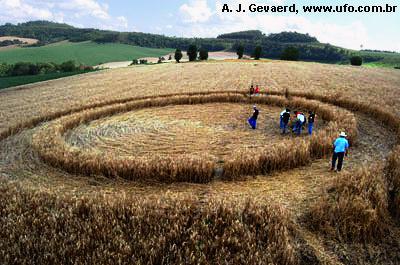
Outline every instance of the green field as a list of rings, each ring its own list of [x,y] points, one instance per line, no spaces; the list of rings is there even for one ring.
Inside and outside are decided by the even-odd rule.
[[[364,65],[370,67],[386,67],[393,68],[397,66],[400,66],[400,53],[377,52],[376,52],[360,51],[361,56],[366,56],[375,57],[379,58],[379,60],[372,62],[365,62]]]
[[[77,71],[75,72],[68,72],[54,73],[39,75],[20,76],[4,77],[0,77],[0,89],[27,84],[55,79],[84,73],[88,72],[82,71]]]
[[[170,49],[159,49],[147,48],[122,44],[113,43],[107,44],[99,44],[92,42],[70,43],[72,42],[62,42],[40,47],[24,48],[18,48],[0,51],[0,63],[7,63],[11,64],[22,61],[27,62],[50,62],[61,63],[66,61],[73,60],[81,64],[94,66],[102,63],[118,61],[128,61],[144,57],[157,57],[164,56],[174,50]]]

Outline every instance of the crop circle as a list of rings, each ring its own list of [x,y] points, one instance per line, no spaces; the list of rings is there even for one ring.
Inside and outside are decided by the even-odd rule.
[[[232,150],[231,155],[224,158],[222,178],[229,180],[236,179],[244,175],[265,174],[277,170],[288,169],[308,164],[312,158],[320,157],[327,153],[332,140],[340,128],[345,128],[351,135],[356,136],[356,125],[354,116],[350,113],[320,102],[301,99],[288,99],[278,96],[264,96],[252,98],[240,93],[211,93],[206,95],[185,95],[139,100],[97,108],[62,117],[54,121],[33,136],[33,146],[45,162],[73,173],[94,174],[100,174],[111,177],[116,176],[131,180],[148,179],[169,182],[184,181],[200,183],[205,183],[213,180],[217,167],[217,161],[208,152],[200,152],[196,154],[181,153],[173,156],[164,156],[159,153],[144,157],[128,155],[110,155],[92,148],[81,148],[68,142],[68,135],[71,130],[77,127],[102,118],[132,111],[157,107],[179,106],[178,108],[188,108],[203,104],[213,104],[217,105],[232,103],[269,105],[277,107],[289,106],[317,111],[322,119],[329,122],[325,128],[319,131],[311,137],[285,139],[275,146],[261,145],[257,148],[239,148]],[[207,136],[203,139],[207,140]]]

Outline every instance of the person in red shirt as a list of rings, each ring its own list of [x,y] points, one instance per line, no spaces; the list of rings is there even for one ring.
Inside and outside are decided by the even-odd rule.
[[[260,93],[260,89],[258,85],[256,85],[255,92],[256,96],[257,95]]]

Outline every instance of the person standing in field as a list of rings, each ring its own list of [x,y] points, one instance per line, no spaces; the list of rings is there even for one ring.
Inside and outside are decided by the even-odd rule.
[[[260,92],[260,89],[258,85],[257,84],[254,92],[256,93],[254,94],[258,96]]]
[[[256,129],[257,121],[259,113],[259,111],[256,106],[255,104],[253,107],[253,114],[248,120],[248,122],[254,131]]]
[[[286,111],[287,113],[287,109],[284,109],[280,114],[280,127],[281,131],[283,128],[283,115]]]
[[[251,97],[252,95],[253,97],[254,91],[255,93],[254,87],[255,86],[251,85],[249,93]]]
[[[290,110],[288,109],[286,109],[284,113],[283,113],[281,118],[282,124],[282,134],[286,134],[286,129],[287,131],[288,124],[290,120]]]
[[[290,114],[290,110],[287,108],[285,108],[280,114],[280,128],[282,131],[283,127],[284,124],[283,123],[283,117],[284,113],[289,112],[289,116]]]
[[[348,151],[349,145],[348,141],[346,138],[347,136],[345,132],[341,132],[339,136],[339,138],[337,138],[333,144],[333,153],[331,171],[340,172],[342,169],[344,157],[348,155]],[[336,167],[336,163],[338,160],[337,169]]]
[[[308,134],[311,135],[312,135],[313,130],[314,126],[314,122],[315,122],[316,115],[313,111],[309,111],[308,126]]]

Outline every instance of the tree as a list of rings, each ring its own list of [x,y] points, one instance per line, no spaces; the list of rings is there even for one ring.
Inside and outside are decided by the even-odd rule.
[[[32,63],[24,62],[18,62],[12,66],[11,74],[12,76],[16,76],[29,75],[31,70],[31,67]]]
[[[209,55],[208,54],[208,50],[207,50],[203,48],[201,48],[199,54],[200,60],[207,60]]]
[[[187,52],[188,58],[189,56],[189,61],[195,61],[197,59],[198,51],[197,46],[193,44],[189,46]]]
[[[175,53],[174,58],[175,59],[177,63],[179,63],[183,56],[182,51],[180,49],[176,49]]]
[[[262,47],[260,46],[256,46],[254,51],[254,55],[253,56],[255,60],[259,60],[261,57],[262,51]]]
[[[239,45],[237,48],[237,51],[236,52],[238,56],[238,59],[242,59],[244,54],[244,49],[243,45]]]
[[[358,56],[352,56],[350,59],[351,65],[356,66],[361,66],[363,62],[363,61],[362,57]]]
[[[12,70],[12,65],[9,65],[5,63],[0,63],[0,78],[1,76],[5,76],[9,75]]]
[[[299,50],[297,48],[290,46],[286,48],[285,48],[281,55],[281,60],[296,61],[298,61],[299,57]]]
[[[63,62],[60,66],[60,70],[63,72],[69,72],[76,71],[77,67],[74,61],[65,61],[67,62]]]

